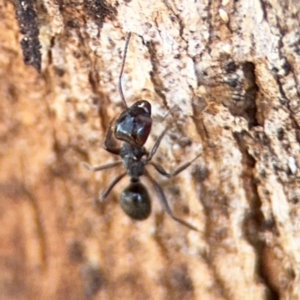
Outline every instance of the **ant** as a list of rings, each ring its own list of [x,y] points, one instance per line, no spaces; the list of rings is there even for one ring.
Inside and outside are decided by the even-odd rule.
[[[163,131],[156,141],[150,153],[145,149],[144,145],[150,133],[152,124],[151,111],[151,106],[149,102],[145,100],[139,100],[128,108],[122,89],[122,78],[129,41],[132,33],[129,33],[126,39],[121,69],[118,84],[119,92],[125,109],[118,118],[113,127],[111,122],[107,131],[104,143],[104,149],[112,154],[119,155],[122,159],[111,163],[99,166],[93,167],[85,163],[84,166],[91,171],[95,172],[115,167],[123,163],[126,171],[116,177],[110,184],[104,193],[99,198],[103,202],[110,192],[119,181],[127,174],[130,178],[130,182],[129,186],[125,188],[120,197],[120,204],[124,212],[131,218],[137,220],[144,220],[151,214],[151,204],[149,195],[147,189],[139,180],[142,175],[146,176],[153,185],[165,210],[174,220],[191,229],[198,231],[198,229],[183,220],[174,216],[170,208],[163,191],[159,184],[153,179],[146,169],[146,165],[151,165],[162,175],[168,178],[173,177],[188,167],[198,156],[191,161],[184,164],[178,168],[173,173],[169,173],[160,165],[151,161],[159,146],[168,128]],[[113,128],[114,126],[114,135],[117,140],[123,141],[122,147],[115,147],[113,144]]]

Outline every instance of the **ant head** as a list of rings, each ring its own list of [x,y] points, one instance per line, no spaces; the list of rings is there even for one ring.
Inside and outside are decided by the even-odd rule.
[[[151,117],[151,105],[148,101],[144,100],[140,100],[136,102],[129,107],[128,111],[133,113],[136,115],[142,115]]]
[[[149,102],[145,100],[141,100],[136,102],[125,111],[119,116],[115,123],[115,137],[119,140],[121,140],[130,144],[137,147],[142,147],[145,143],[150,133],[152,124],[151,111],[151,106]]]
[[[137,220],[145,220],[150,215],[151,211],[151,204],[149,196],[147,190],[143,184],[139,182],[132,182],[123,192],[120,199],[120,204],[124,212],[131,218]]]

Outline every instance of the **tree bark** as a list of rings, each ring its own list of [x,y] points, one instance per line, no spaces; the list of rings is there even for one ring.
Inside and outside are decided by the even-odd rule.
[[[0,299],[299,299],[300,247],[299,203],[300,197],[300,120],[299,93],[300,71],[300,5],[298,0],[285,1],[137,1],[17,1],[0,4],[1,19],[0,26],[0,137],[1,141],[0,170],[1,239],[0,256]],[[151,182],[144,180],[152,199],[152,215],[144,222],[132,221],[121,209],[117,201],[130,180],[126,177],[114,188],[104,203],[99,203],[98,196],[123,170],[123,166],[93,174],[83,167],[83,162],[98,165],[118,160],[117,156],[108,153],[102,147],[109,124],[124,110],[118,88],[118,80],[124,52],[125,36],[132,31],[122,82],[128,106],[140,99],[148,100],[152,105],[153,127],[145,148],[150,149],[164,128],[169,128],[153,160],[162,164],[166,170],[174,170],[179,165],[198,157],[189,168],[170,180],[158,175],[151,166],[146,168],[160,184],[175,215],[198,228],[199,232],[191,230],[171,219],[160,204]]]

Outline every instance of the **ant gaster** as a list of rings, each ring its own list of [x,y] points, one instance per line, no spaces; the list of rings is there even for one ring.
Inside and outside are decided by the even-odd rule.
[[[138,180],[142,175],[146,176],[153,185],[166,212],[175,220],[191,229],[198,231],[198,229],[186,222],[174,216],[169,206],[163,191],[159,184],[153,179],[146,169],[146,165],[150,164],[162,175],[169,178],[176,175],[188,167],[197,157],[193,160],[182,165],[172,173],[169,173],[160,165],[151,161],[158,148],[163,137],[168,128],[164,130],[155,143],[149,154],[144,146],[151,130],[152,121],[151,114],[151,106],[148,101],[142,100],[135,102],[132,106],[128,107],[123,93],[121,81],[125,63],[126,55],[131,34],[129,33],[126,40],[118,85],[121,98],[125,108],[114,124],[114,135],[117,140],[123,141],[121,148],[114,146],[112,123],[108,128],[104,144],[104,149],[112,154],[119,155],[122,160],[117,161],[104,165],[95,167],[85,164],[85,167],[94,172],[111,168],[119,165],[123,163],[126,171],[119,175],[114,179],[100,198],[101,202],[105,199],[116,184],[127,174],[130,178],[131,183],[122,193],[120,199],[120,204],[124,212],[133,219],[138,220],[144,220],[151,214],[151,203],[147,188]]]

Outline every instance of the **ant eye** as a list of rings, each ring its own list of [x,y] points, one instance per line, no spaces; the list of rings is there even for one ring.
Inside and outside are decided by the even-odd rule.
[[[127,215],[133,219],[138,220],[142,220],[147,219],[151,212],[151,204],[148,192],[143,184],[139,182],[133,182],[124,190],[121,196],[120,204],[123,210]]]

